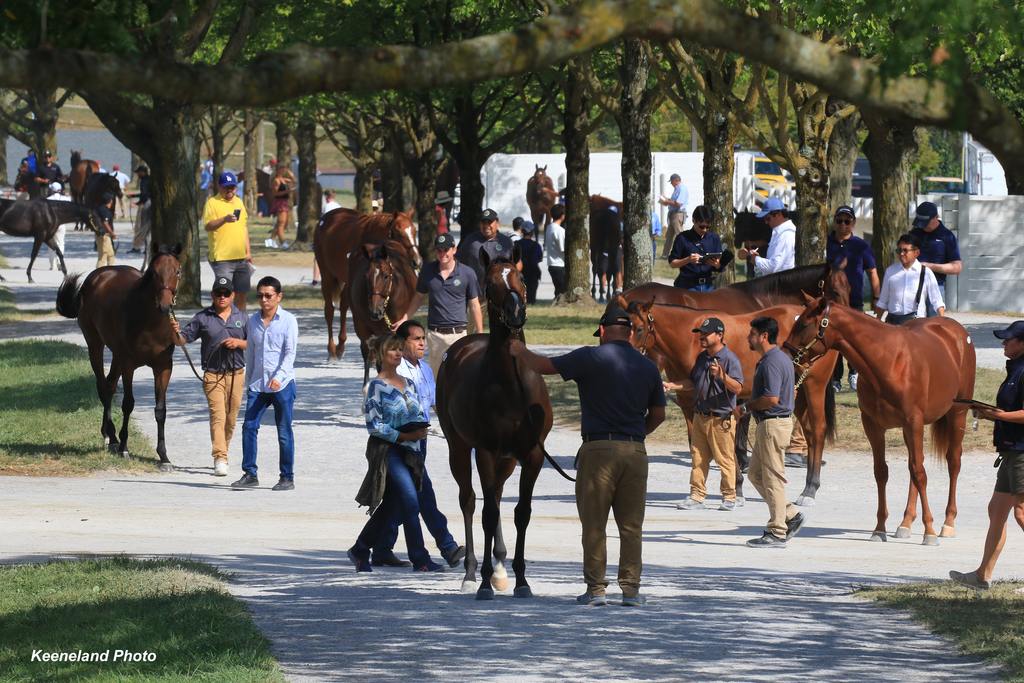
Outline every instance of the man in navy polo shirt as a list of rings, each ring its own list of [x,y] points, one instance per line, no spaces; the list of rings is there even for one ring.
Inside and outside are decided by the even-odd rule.
[[[709,207],[700,204],[693,212],[693,227],[689,230],[681,232],[676,236],[668,258],[670,266],[679,269],[679,274],[673,284],[677,287],[700,292],[706,292],[714,289],[713,278],[715,273],[720,272],[732,259],[731,252],[723,258],[723,246],[720,236],[709,230],[714,215]]]
[[[956,236],[939,219],[937,206],[931,202],[922,202],[917,208],[913,228],[910,233],[918,238],[921,244],[918,261],[933,272],[945,298],[945,288],[946,275],[958,275],[963,267]],[[933,317],[939,314],[929,301],[926,308],[926,317]]]
[[[853,234],[857,218],[852,207],[843,205],[837,209],[834,216],[834,230],[829,234],[826,246],[826,261],[834,266],[846,260],[844,270],[850,285],[850,298],[849,305],[857,310],[863,310],[864,274],[868,275],[872,293],[872,304],[877,301],[880,291],[880,284],[874,255],[869,243]],[[835,389],[840,389],[843,372],[843,365],[841,357],[837,362],[832,381],[840,386]],[[856,391],[857,383],[857,373],[851,366],[849,377],[851,391]]]

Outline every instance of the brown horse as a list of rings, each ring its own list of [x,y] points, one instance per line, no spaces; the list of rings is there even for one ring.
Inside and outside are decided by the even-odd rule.
[[[58,257],[62,273],[67,274],[63,253],[59,248],[54,239],[60,225],[77,221],[85,222],[94,232],[100,232],[100,220],[92,210],[64,201],[55,201],[39,198],[26,201],[0,199],[0,231],[15,237],[30,237],[34,240],[27,272],[28,283],[34,282],[32,275],[32,268],[42,245],[46,244]]]
[[[777,306],[749,313],[735,314],[689,308],[672,304],[643,303],[634,301],[625,306],[633,324],[635,346],[647,355],[661,357],[666,376],[675,383],[687,380],[701,350],[697,334],[692,332],[706,317],[715,316],[723,321],[726,331],[724,342],[742,363],[744,380],[739,399],[744,400],[750,398],[755,368],[761,356],[748,348],[747,339],[751,321],[760,316],[772,317],[779,323],[780,338],[786,337],[803,308],[795,305]],[[814,505],[816,492],[820,486],[820,468],[825,441],[833,441],[835,434],[835,396],[830,382],[838,354],[831,351],[805,378],[796,396],[795,413],[803,428],[808,442],[808,465],[804,491],[796,502],[800,505]],[[693,392],[681,391],[676,394],[689,428],[693,418],[694,396]],[[737,466],[737,494],[742,495],[742,476]]]
[[[324,314],[328,332],[328,353],[330,359],[336,359],[343,353],[347,337],[345,327],[349,301],[349,255],[365,243],[379,243],[392,239],[400,242],[417,268],[421,260],[415,245],[415,227],[412,222],[414,211],[385,214],[362,214],[346,208],[339,208],[329,212],[321,218],[314,234],[314,253],[321,272],[321,291],[324,302]],[[333,333],[335,301],[340,314],[339,334],[336,344]]]
[[[405,245],[397,240],[390,240],[384,243],[368,243],[353,251],[349,258],[350,298],[354,328],[359,339],[364,365],[364,386],[368,380],[369,366],[369,339],[389,331],[393,321],[404,315],[415,293],[417,277]]]
[[[81,153],[77,150],[71,151],[71,163],[69,177],[69,188],[73,203],[84,204],[83,200],[86,184],[90,176],[94,173],[98,173],[101,165],[95,160],[81,158]]]
[[[77,319],[86,341],[99,396],[104,408],[100,431],[110,452],[129,457],[127,442],[129,419],[134,406],[133,377],[136,368],[146,365],[153,369],[156,396],[155,415],[158,428],[157,452],[161,460],[160,469],[166,471],[174,470],[167,458],[164,431],[166,412],[166,391],[171,376],[174,339],[170,318],[181,273],[178,257],[182,248],[178,245],[172,249],[160,247],[144,274],[132,266],[107,266],[92,271],[79,286],[79,274],[65,279],[57,292],[56,309],[64,317]],[[119,378],[123,381],[122,426],[118,435],[111,417],[111,406]],[[104,376],[103,349],[110,348],[112,358],[109,372]]]
[[[599,295],[598,301],[603,303],[607,293],[610,297],[613,290],[621,287],[622,271],[622,203],[600,195],[591,195],[590,200],[589,225],[590,252],[593,278],[591,292],[592,297]]]
[[[475,448],[483,499],[484,561],[476,599],[493,599],[494,589],[503,590],[508,586],[504,564],[507,554],[500,525],[500,504],[505,482],[514,471],[517,460],[521,465],[519,500],[514,514],[517,533],[513,567],[516,577],[515,597],[529,597],[533,594],[525,578],[525,538],[531,514],[533,489],[545,456],[543,444],[552,426],[552,411],[545,382],[539,374],[518,364],[509,353],[509,341],[521,338],[526,318],[526,289],[515,266],[502,259],[486,263],[485,285],[490,332],[462,338],[450,347],[439,370],[437,382],[437,414],[448,443],[451,472],[459,485],[459,499],[465,522],[466,549],[464,591],[475,585],[477,564],[473,542],[473,516],[476,499],[472,484],[471,450]],[[492,552],[498,568],[492,565]]]
[[[542,228],[546,228],[551,221],[550,210],[558,200],[558,194],[554,187],[553,181],[546,173],[547,166],[541,167],[535,164],[535,170],[532,176],[527,180],[526,200],[530,209],[531,219],[539,232]]]
[[[904,517],[896,531],[896,538],[909,538],[911,525],[916,517],[917,498],[920,494],[924,528],[923,545],[938,544],[927,496],[927,482],[923,454],[923,427],[930,423],[935,454],[945,457],[949,478],[949,491],[941,537],[955,536],[956,494],[967,408],[954,403],[955,399],[972,399],[976,366],[975,349],[965,329],[956,321],[943,317],[916,320],[897,328],[843,306],[836,306],[824,298],[807,298],[806,306],[784,344],[799,365],[812,368],[832,349],[837,349],[860,374],[857,390],[863,425],[872,450],[878,496],[877,519],[871,540],[885,541],[888,512],[885,489],[889,474],[885,458],[885,431],[901,427],[908,450],[910,485]]]

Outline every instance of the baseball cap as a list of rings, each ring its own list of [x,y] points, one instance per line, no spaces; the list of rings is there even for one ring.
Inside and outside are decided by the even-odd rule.
[[[522,229],[525,220],[522,216],[518,216],[513,219],[512,224],[512,229],[517,230]]]
[[[913,224],[914,228],[922,228],[926,226],[930,220],[938,215],[937,205],[932,202],[922,202],[917,206],[915,218]]]
[[[112,193],[106,192],[101,197],[102,204],[106,204],[112,201],[116,197]]]
[[[52,152],[49,150],[45,150],[44,155],[44,156],[49,157],[53,156],[52,155]]]
[[[61,183],[56,181],[49,184],[49,188],[50,192],[58,193],[62,191],[63,187]]]
[[[436,236],[434,243],[436,249],[450,249],[455,247],[455,243],[454,239],[450,233],[443,233]]]
[[[673,173],[670,177],[670,183],[671,181],[680,180],[681,182],[681,178],[679,174]]]
[[[1024,320],[1017,320],[1003,330],[998,330],[994,331],[994,336],[999,339],[1004,340],[1015,338],[1024,338]]]
[[[601,318],[599,324],[605,327],[616,325],[631,327],[631,322],[629,316],[626,311],[616,304],[610,304]],[[593,336],[600,337],[600,328],[595,331]]]
[[[236,175],[229,171],[225,171],[220,174],[218,181],[218,185],[222,187],[235,187],[239,184]]]
[[[232,281],[225,277],[218,277],[215,281],[211,290],[214,293],[221,291],[233,292]]]
[[[724,323],[719,319],[714,317],[710,317],[703,320],[699,327],[693,329],[692,332],[697,333],[713,333],[724,334],[725,330]]]
[[[521,229],[524,234],[529,234],[534,232],[535,226],[533,222],[524,220],[521,226]]]
[[[761,211],[756,214],[756,218],[763,218],[770,213],[778,211],[785,211],[786,208],[781,199],[773,196],[766,200]]]
[[[140,165],[135,169],[135,173],[148,173],[148,167],[144,165]]]
[[[835,212],[834,216],[837,217],[842,214],[844,215],[848,215],[851,217],[856,218],[855,212],[853,208],[847,205],[844,205],[837,208]]]
[[[481,222],[488,222],[488,223],[499,220],[498,215],[493,209],[487,208],[482,213],[480,219]]]

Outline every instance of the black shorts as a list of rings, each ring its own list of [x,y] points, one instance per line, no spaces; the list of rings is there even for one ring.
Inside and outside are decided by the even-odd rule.
[[[998,469],[994,492],[1018,495],[1024,495],[1024,452],[1016,451],[1000,451],[1002,461]]]

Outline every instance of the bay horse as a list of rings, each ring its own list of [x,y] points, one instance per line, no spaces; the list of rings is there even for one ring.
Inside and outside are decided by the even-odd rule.
[[[630,316],[634,331],[633,345],[646,355],[660,357],[667,377],[674,382],[688,381],[700,349],[697,333],[692,332],[705,318],[713,316],[722,320],[726,330],[723,340],[742,363],[744,381],[738,399],[745,400],[750,398],[756,366],[761,356],[748,348],[747,337],[752,320],[763,315],[773,318],[779,323],[780,339],[790,332],[803,307],[794,305],[783,305],[741,314],[731,314],[670,304],[626,302],[623,298],[620,302]],[[839,354],[830,351],[806,376],[797,392],[794,412],[804,430],[808,445],[808,463],[804,491],[795,503],[812,506],[820,484],[820,467],[825,443],[834,441],[836,430],[835,395],[830,381]],[[690,430],[696,395],[691,391],[679,391],[677,396]],[[742,496],[742,469],[737,466],[737,495]]]
[[[976,368],[976,351],[966,329],[946,316],[914,320],[902,326],[892,326],[843,306],[837,306],[823,297],[807,297],[805,307],[784,344],[798,366],[813,370],[819,360],[836,348],[859,373],[857,391],[862,423],[872,451],[878,496],[877,521],[870,540],[885,541],[888,511],[885,491],[889,472],[885,459],[885,431],[891,428],[901,428],[908,451],[910,482],[905,514],[894,536],[909,539],[911,526],[916,517],[918,494],[921,500],[924,545],[938,545],[927,497],[927,475],[924,468],[923,445],[923,425],[930,424],[934,452],[946,460],[950,486],[940,537],[955,536],[956,494],[967,408],[953,402],[957,399],[972,399]]]
[[[526,199],[531,215],[531,219],[540,235],[541,228],[546,228],[551,222],[550,210],[558,200],[558,194],[554,187],[553,181],[546,173],[547,166],[541,167],[535,164],[535,171],[527,181]]]
[[[0,231],[15,237],[30,237],[34,239],[27,271],[28,282],[33,282],[32,269],[42,245],[46,244],[58,257],[61,273],[68,275],[63,254],[54,239],[60,225],[72,222],[85,221],[94,232],[100,232],[100,220],[93,210],[64,201],[55,201],[39,198],[30,200],[14,200],[0,199]]]
[[[598,301],[602,303],[606,301],[606,292],[610,297],[622,271],[622,215],[623,203],[600,195],[591,195],[590,200],[589,227],[590,251],[592,270],[592,281],[591,296],[599,295]]]
[[[181,276],[180,245],[171,248],[160,246],[144,273],[131,266],[106,266],[93,270],[80,285],[80,275],[66,277],[57,292],[56,309],[64,317],[77,319],[88,347],[89,356],[103,410],[101,433],[109,451],[128,457],[128,423],[134,406],[133,379],[135,369],[148,365],[153,371],[156,399],[154,412],[157,424],[157,450],[161,471],[174,471],[167,455],[165,442],[166,394],[171,375],[175,336],[169,321]],[[118,435],[111,417],[111,406],[119,378],[123,382],[122,425]],[[110,348],[112,358],[109,372],[104,375],[103,348]]]
[[[100,164],[94,160],[82,158],[80,151],[76,150],[72,150],[71,155],[71,163],[69,171],[69,188],[73,203],[84,204],[83,198],[87,180],[93,174],[99,172]]]
[[[482,253],[486,272],[484,285],[488,304],[489,332],[461,338],[448,349],[437,377],[437,414],[449,448],[450,468],[459,488],[459,500],[465,523],[466,553],[462,591],[471,590],[476,581],[477,562],[473,541],[473,516],[476,498],[472,483],[471,453],[473,448],[482,491],[484,542],[482,580],[475,594],[478,601],[494,598],[494,591],[507,589],[507,574],[504,565],[507,554],[500,523],[500,506],[504,484],[519,462],[521,466],[519,499],[514,516],[517,533],[513,569],[517,580],[513,595],[522,599],[533,595],[525,576],[525,539],[531,515],[533,490],[545,456],[543,444],[552,427],[553,415],[546,385],[539,373],[518,364],[508,351],[511,339],[523,339],[523,327],[526,321],[526,288],[515,266],[502,258],[492,262]]]
[[[353,324],[360,343],[364,366],[363,385],[367,384],[369,371],[369,340],[373,337],[390,331],[392,323],[405,314],[414,295],[417,282],[417,276],[405,245],[395,239],[382,243],[368,243],[353,251],[349,258],[350,289]]]
[[[392,239],[400,242],[414,265],[418,268],[422,260],[416,248],[413,220],[415,210],[385,214],[361,214],[348,208],[339,208],[326,213],[320,220],[314,233],[314,254],[321,273],[321,292],[324,303],[324,313],[328,334],[328,359],[336,359],[343,353],[347,336],[345,326],[349,303],[349,255],[366,242],[380,243]],[[337,344],[334,339],[333,330],[335,301],[341,316]]]

